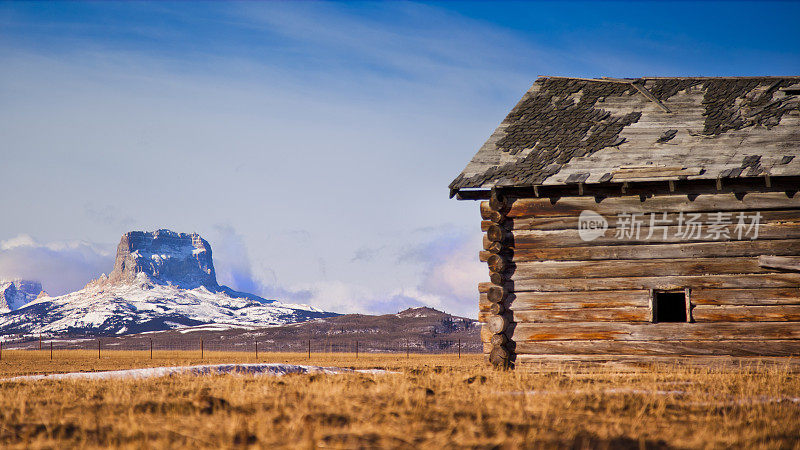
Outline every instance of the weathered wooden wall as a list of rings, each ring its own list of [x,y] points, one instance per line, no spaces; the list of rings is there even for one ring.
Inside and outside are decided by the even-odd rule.
[[[599,199],[588,197],[506,199],[495,197],[481,204],[482,228],[486,233],[481,260],[488,262],[492,282],[480,284],[480,319],[484,324],[482,336],[490,361],[497,365],[542,359],[549,355],[659,355],[800,356],[800,272],[763,266],[758,262],[761,255],[800,256],[800,195],[796,191],[739,195],[711,193],[697,196],[671,195],[646,198],[627,196]],[[651,290],[687,290],[693,323],[652,323]],[[605,234],[592,241],[583,241],[578,232],[579,214],[587,209],[605,216],[609,226]],[[617,238],[617,214],[640,213],[644,222],[639,238]],[[701,213],[702,235],[685,238],[676,236],[678,214]],[[710,213],[731,212],[730,237],[717,240],[707,235]],[[751,241],[752,233],[739,239],[735,230],[738,212],[761,215],[758,238]],[[671,221],[667,229],[656,229],[648,241],[650,212]]]

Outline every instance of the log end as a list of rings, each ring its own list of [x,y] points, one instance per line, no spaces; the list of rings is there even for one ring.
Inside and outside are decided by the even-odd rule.
[[[493,303],[499,303],[503,301],[506,297],[508,293],[505,287],[499,286],[493,286],[488,289],[487,296],[488,300]]]

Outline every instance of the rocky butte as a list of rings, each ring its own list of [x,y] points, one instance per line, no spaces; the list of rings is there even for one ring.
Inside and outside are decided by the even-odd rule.
[[[123,235],[118,246],[113,270],[88,284],[81,290],[57,297],[40,297],[15,310],[0,315],[0,335],[36,333],[77,335],[94,334],[123,334],[162,330],[213,323],[232,327],[278,325],[338,315],[306,305],[288,304],[233,290],[217,283],[210,244],[196,233],[188,234],[163,229],[151,232],[133,231]]]
[[[108,283],[130,283],[135,281],[140,274],[145,274],[152,282],[172,285],[185,289],[193,289],[203,286],[212,291],[219,289],[214,268],[210,244],[196,233],[188,234],[161,229],[153,232],[132,231],[123,235],[118,246],[114,268],[108,277]]]

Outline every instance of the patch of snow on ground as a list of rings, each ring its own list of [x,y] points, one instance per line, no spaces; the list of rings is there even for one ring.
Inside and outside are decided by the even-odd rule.
[[[78,372],[44,375],[34,375],[0,379],[0,382],[13,382],[47,380],[76,380],[83,379],[90,380],[113,379],[139,379],[177,375],[194,375],[198,376],[224,374],[231,373],[241,375],[268,375],[279,376],[291,373],[305,374],[310,373],[336,374],[351,373],[385,374],[398,373],[379,369],[365,369],[357,370],[333,367],[282,364],[274,363],[272,364],[228,364],[164,367],[95,372]]]

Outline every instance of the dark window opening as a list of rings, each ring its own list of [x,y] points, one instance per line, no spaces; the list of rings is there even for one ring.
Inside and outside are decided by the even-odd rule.
[[[687,322],[686,307],[686,297],[685,292],[655,292],[655,313],[654,322]]]

